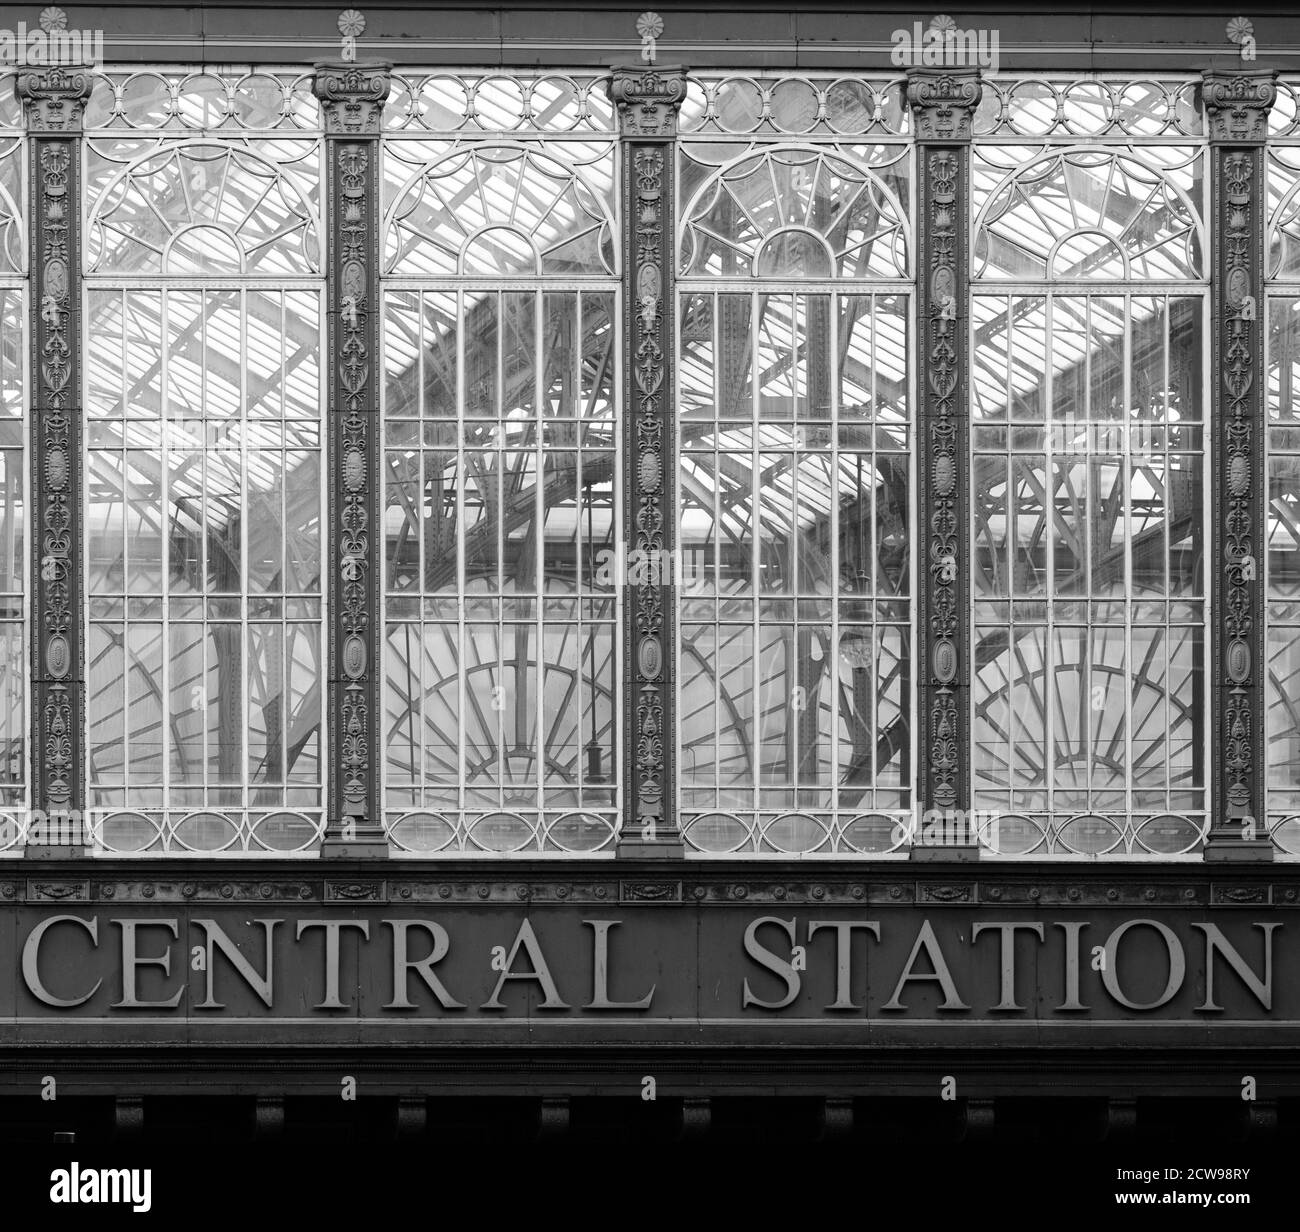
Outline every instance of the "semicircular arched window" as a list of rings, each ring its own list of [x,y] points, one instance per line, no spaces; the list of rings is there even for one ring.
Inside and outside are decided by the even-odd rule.
[[[393,275],[510,277],[515,276],[608,276],[616,272],[613,218],[609,198],[610,184],[554,155],[518,144],[460,147],[419,167],[391,194],[386,223],[385,271]]]
[[[231,142],[186,141],[157,148],[122,167],[100,191],[89,220],[87,239],[88,274],[297,276],[319,273],[319,242],[313,191],[309,179],[294,166],[299,143],[262,143],[266,147],[282,146],[287,157],[283,163]]]
[[[907,274],[908,250],[907,211],[896,190],[884,177],[832,150],[814,147],[781,146],[751,151],[725,165],[692,190],[684,205],[679,265],[681,276],[800,278],[897,278]]]
[[[985,199],[976,219],[974,273],[977,278],[1123,281],[1198,278],[1203,276],[1203,220],[1194,202],[1199,192],[1199,162],[1182,147],[1154,147],[1150,161],[1116,150],[1095,147],[1055,149],[1025,160],[1023,147],[984,148]]]

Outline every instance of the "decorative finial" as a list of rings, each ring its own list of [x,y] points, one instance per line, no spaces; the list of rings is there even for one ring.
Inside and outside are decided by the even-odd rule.
[[[656,40],[664,33],[664,22],[660,15],[652,11],[647,11],[640,15],[636,23],[636,30],[641,39],[641,58],[648,63],[653,63],[656,56]]]
[[[342,59],[346,62],[355,62],[357,54],[356,40],[365,29],[366,19],[360,11],[355,9],[347,9],[339,14],[337,25],[342,38]]]
[[[1243,62],[1250,62],[1256,60],[1256,40],[1254,36],[1253,25],[1250,19],[1238,16],[1229,21],[1226,28],[1227,39],[1231,42],[1239,45],[1241,49],[1240,55]]]

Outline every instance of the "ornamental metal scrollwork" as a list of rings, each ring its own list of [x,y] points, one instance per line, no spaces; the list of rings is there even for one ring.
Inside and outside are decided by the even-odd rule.
[[[685,78],[679,73],[615,69],[609,91],[618,108],[625,146],[624,181],[627,245],[625,316],[629,417],[634,433],[624,472],[629,558],[661,563],[670,559],[674,544],[673,475],[673,378],[667,332],[673,293],[671,206],[673,198],[672,138],[676,131],[677,110],[685,94]],[[662,569],[647,569],[636,584],[627,585],[626,807],[620,848],[627,851],[629,839],[640,854],[678,855],[682,851],[672,796],[672,588]]]
[[[918,335],[924,359],[919,438],[925,453],[919,468],[922,520],[927,532],[925,563],[920,583],[919,624],[921,762],[926,768],[919,783],[922,808],[949,811],[968,808],[969,781],[966,714],[969,569],[963,537],[966,531],[969,359],[967,334],[969,147],[971,118],[981,96],[978,76],[913,70],[908,76],[907,96],[916,123],[921,174],[918,246]]]
[[[82,420],[80,392],[80,210],[78,137],[91,82],[87,75],[53,67],[45,72],[20,74],[16,86],[31,134],[30,217],[31,286],[33,503],[35,523],[32,545],[33,808],[55,815],[79,812],[83,806],[80,767],[83,696],[80,471]],[[28,840],[79,845],[83,837],[78,823]]]
[[[1215,767],[1214,821],[1205,852],[1211,859],[1226,846],[1257,849],[1259,858],[1268,858],[1273,850],[1262,825],[1255,825],[1264,812],[1263,605],[1261,554],[1265,551],[1264,433],[1263,318],[1264,150],[1268,112],[1277,94],[1272,73],[1205,75],[1203,89],[1213,151],[1216,235],[1214,367],[1217,375],[1212,415],[1216,459],[1215,557],[1220,567],[1215,597],[1214,634],[1218,642],[1215,699],[1216,741],[1222,752]]]
[[[319,68],[313,89],[322,103],[328,150],[330,235],[335,239],[328,270],[329,323],[329,421],[333,491],[331,537],[330,604],[332,616],[330,694],[331,757],[329,819],[324,848],[379,855],[386,851],[379,791],[379,688],[374,624],[379,608],[379,569],[375,557],[380,497],[377,366],[379,339],[377,281],[379,264],[378,131],[390,80],[387,67]]]

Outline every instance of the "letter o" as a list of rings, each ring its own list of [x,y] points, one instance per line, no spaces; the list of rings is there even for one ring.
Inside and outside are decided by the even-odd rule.
[[[1109,995],[1123,1007],[1140,1011],[1146,1011],[1161,1007],[1175,996],[1184,982],[1186,970],[1185,954],[1177,936],[1166,925],[1152,919],[1135,919],[1120,925],[1108,936],[1104,950],[1105,962],[1101,970],[1102,981]],[[1158,930],[1164,940],[1169,960],[1169,973],[1165,989],[1158,999],[1144,1004],[1130,1000],[1123,992],[1119,983],[1117,955],[1119,941],[1128,930],[1141,924]]]

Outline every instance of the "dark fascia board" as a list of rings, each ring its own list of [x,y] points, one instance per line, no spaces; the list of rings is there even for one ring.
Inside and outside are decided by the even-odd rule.
[[[531,0],[496,7],[393,0],[361,6],[367,26],[357,41],[358,59],[381,57],[401,66],[606,68],[611,62],[639,63],[640,43],[634,25],[650,0],[627,6],[559,5]],[[1234,14],[1221,5],[1192,2],[1178,6],[1105,4],[1059,6],[1046,14],[1041,3],[1002,2],[946,10],[959,28],[999,31],[1001,73],[1197,71],[1241,65],[1238,47],[1226,38],[1226,24]],[[824,4],[806,7],[749,0],[714,4],[654,3],[666,26],[658,45],[658,62],[704,67],[890,72],[891,33],[927,22],[933,14],[896,5]],[[300,2],[273,6],[249,3],[99,4],[66,6],[69,28],[103,30],[107,63],[306,64],[340,55],[339,2]],[[1276,13],[1253,19],[1258,58],[1249,67],[1300,69],[1300,16]],[[0,26],[35,25],[38,12],[6,7]]]

